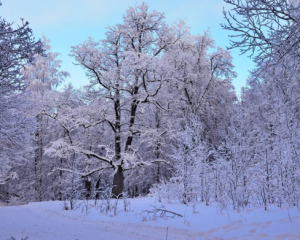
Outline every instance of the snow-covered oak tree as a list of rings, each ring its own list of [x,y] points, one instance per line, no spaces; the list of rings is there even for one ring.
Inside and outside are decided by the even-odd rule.
[[[181,22],[171,27],[165,23],[163,14],[155,11],[150,12],[148,5],[144,3],[134,8],[129,8],[123,18],[123,23],[108,28],[105,40],[96,41],[90,38],[86,42],[72,48],[72,55],[78,65],[82,66],[90,80],[90,84],[87,88],[87,92],[96,96],[88,108],[98,108],[99,113],[103,112],[98,120],[95,116],[88,118],[76,126],[87,129],[100,124],[106,124],[105,128],[110,134],[112,141],[105,147],[105,151],[98,155],[100,145],[96,144],[94,148],[73,147],[77,154],[82,154],[99,160],[107,167],[114,169],[113,188],[113,195],[118,196],[122,193],[124,185],[124,171],[132,169],[137,166],[151,164],[141,159],[138,153],[139,145],[135,140],[143,135],[154,134],[145,118],[147,106],[150,104],[162,109],[164,108],[159,101],[157,97],[162,87],[168,79],[168,65],[164,64],[162,56],[164,52],[169,50],[186,33],[186,26]],[[62,147],[55,144],[51,146]]]

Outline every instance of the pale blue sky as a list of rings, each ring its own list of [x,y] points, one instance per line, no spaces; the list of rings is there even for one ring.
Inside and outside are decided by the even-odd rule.
[[[82,69],[78,66],[73,66],[73,59],[68,55],[72,46],[79,44],[91,37],[97,40],[104,38],[105,28],[107,26],[122,22],[122,17],[128,7],[141,3],[143,1],[131,0],[25,0],[2,0],[2,7],[0,7],[0,16],[11,22],[20,23],[21,17],[28,21],[37,39],[44,35],[51,40],[52,51],[61,53],[60,60],[62,60],[62,70],[68,71],[72,76],[66,82],[72,82],[75,87],[79,87],[89,83]],[[229,40],[228,36],[229,32],[221,29],[220,23],[224,21],[222,13],[222,9],[225,4],[222,0],[189,0],[185,1],[179,0],[145,0],[152,10],[156,10],[165,13],[166,21],[171,23],[179,19],[183,19],[191,29],[192,34],[203,34],[204,31],[209,29],[213,38],[218,46],[225,47],[229,45]],[[244,55],[240,56],[238,50],[231,50],[234,60],[235,70],[239,75],[233,82],[238,93],[241,87],[245,86],[248,73],[254,66],[251,59]]]

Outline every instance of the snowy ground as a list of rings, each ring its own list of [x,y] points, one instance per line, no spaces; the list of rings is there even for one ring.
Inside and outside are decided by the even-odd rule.
[[[123,206],[123,201],[119,199],[118,210],[118,214],[115,216],[112,210],[108,214],[100,213],[99,207],[91,207],[87,215],[82,206],[75,211],[63,210],[62,203],[57,201],[52,202],[30,203],[27,205],[11,207],[0,207],[0,240],[6,240],[12,236],[18,240],[27,236],[29,240],[105,240],[127,240],[142,239],[161,240],[209,239],[300,239],[300,211],[296,208],[289,209],[285,208],[280,209],[274,206],[267,211],[259,208],[249,209],[240,211],[226,210],[220,211],[217,205],[213,204],[208,207],[201,203],[198,204],[194,210],[192,206],[187,206],[180,204],[174,204],[160,203],[154,198],[140,198],[136,199],[130,199],[131,208],[131,212],[125,212]],[[183,217],[160,217],[158,213],[155,220],[155,215],[142,211],[145,210],[153,211],[153,206],[160,207],[177,213],[183,215]]]

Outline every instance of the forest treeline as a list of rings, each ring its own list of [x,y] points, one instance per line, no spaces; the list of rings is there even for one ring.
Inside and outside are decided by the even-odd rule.
[[[249,206],[264,206],[266,210],[269,204],[286,205],[298,205],[300,200],[300,84],[299,60],[300,18],[299,1],[275,0],[224,0],[233,8],[228,12],[224,11],[225,22],[222,27],[235,33],[238,38],[233,37],[230,48],[240,48],[242,52],[252,56],[256,64],[247,81],[247,87],[242,89],[241,96],[237,99],[232,82],[236,75],[229,51],[215,45],[208,31],[198,35],[192,35],[184,21],[178,21],[169,26],[165,21],[164,14],[156,11],[150,11],[148,5],[144,3],[128,9],[122,23],[108,27],[104,39],[96,40],[89,38],[81,44],[72,47],[70,55],[74,58],[75,64],[82,68],[90,83],[79,90],[63,83],[70,73],[60,70],[59,54],[51,51],[49,40],[36,41],[28,23],[24,21],[17,27],[0,18],[0,194],[0,200],[12,204],[35,201],[101,198],[108,188],[112,197],[130,197],[143,196],[150,193],[170,201],[179,201],[186,204],[196,201],[204,201],[207,205],[215,201],[225,206],[229,205],[236,209]]]

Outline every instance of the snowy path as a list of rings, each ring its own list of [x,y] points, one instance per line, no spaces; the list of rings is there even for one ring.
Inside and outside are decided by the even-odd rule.
[[[151,226],[144,224],[134,224],[109,221],[102,221],[90,219],[86,216],[70,216],[68,211],[59,212],[48,210],[31,203],[32,204],[15,207],[4,207],[0,208],[0,240],[5,240],[10,237],[13,236],[20,240],[22,237],[29,236],[29,240],[77,240],[97,240],[122,239],[126,240],[141,239],[141,240],[166,239],[166,228],[155,226]],[[187,230],[177,229],[170,229],[168,232],[168,239],[193,239],[195,236],[190,236]]]
[[[297,208],[290,211],[291,222],[285,209],[274,208],[268,211],[264,211],[261,209],[246,210],[241,212],[233,211],[221,214],[216,212],[216,206],[207,207],[201,204],[196,208],[200,213],[194,214],[191,207],[177,204],[164,204],[167,208],[178,213],[185,215],[186,223],[183,218],[158,219],[154,221],[148,221],[142,222],[138,214],[144,209],[149,209],[155,199],[144,198],[146,199],[133,199],[131,203],[134,208],[133,212],[125,213],[120,206],[120,213],[116,216],[102,214],[96,209],[92,209],[88,215],[85,214],[79,209],[75,211],[67,211],[63,210],[60,202],[31,203],[27,205],[11,207],[0,207],[0,240],[6,240],[13,235],[18,240],[27,236],[32,240],[136,240],[165,240],[168,226],[168,240],[191,240],[195,239],[199,240],[244,239],[285,239],[292,240],[300,239],[300,213]]]

